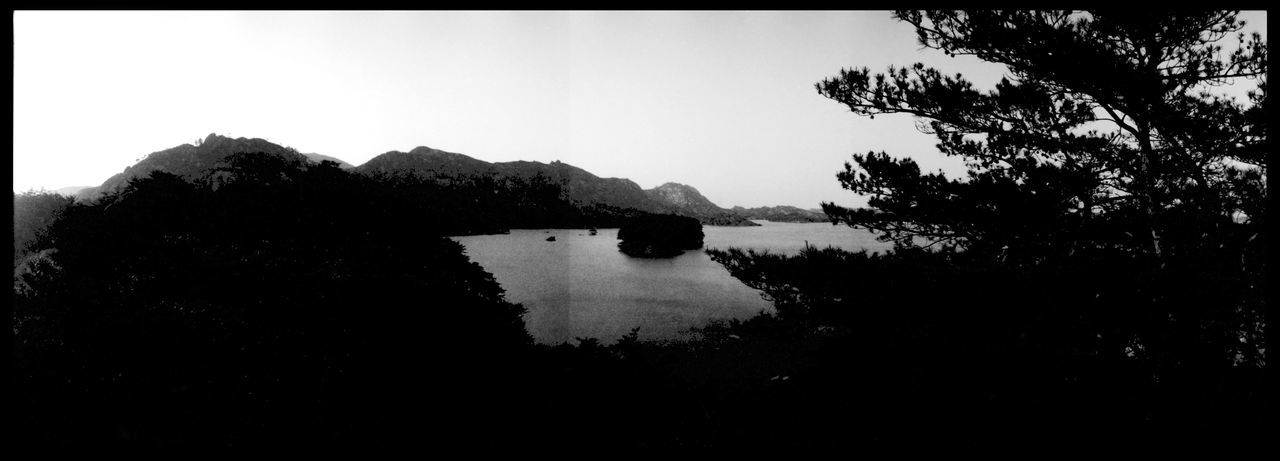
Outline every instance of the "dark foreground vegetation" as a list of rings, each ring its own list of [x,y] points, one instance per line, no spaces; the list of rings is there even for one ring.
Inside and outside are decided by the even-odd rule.
[[[838,178],[848,190],[872,197],[867,210],[823,206],[834,222],[873,229],[898,245],[885,255],[812,248],[794,256],[713,250],[710,256],[774,302],[777,313],[706,327],[698,340],[671,343],[582,339],[577,345],[535,346],[494,280],[443,236],[485,222],[423,192],[434,185],[373,179],[344,171],[335,164],[306,165],[263,153],[231,156],[218,174],[196,182],[156,173],[92,204],[34,193],[15,197],[14,362],[10,407],[16,449],[147,447],[218,449],[466,449],[610,456],[639,448],[761,452],[779,449],[841,453],[935,451],[977,447],[1045,452],[1119,444],[1144,450],[1259,447],[1276,434],[1274,361],[1267,351],[1274,326],[1266,322],[1266,44],[1246,39],[1240,53],[1217,56],[1208,44],[1239,29],[1231,14],[900,13],[927,46],[1007,64],[1013,77],[988,93],[921,65],[877,75],[852,69],[819,84],[819,92],[863,115],[903,113],[920,117],[946,153],[967,159],[971,173],[963,180],[922,173],[914,162],[878,153],[857,156]],[[1205,83],[1247,77],[1260,79],[1247,104],[1199,93]],[[503,211],[530,220],[561,211],[528,205]],[[1113,133],[1075,130],[1098,121],[1114,124]]]
[[[437,397],[481,390],[501,383],[530,344],[518,306],[506,302],[491,276],[466,258],[458,244],[442,237],[438,214],[420,211],[392,187],[378,186],[331,163],[306,168],[263,154],[234,155],[217,179],[198,185],[158,172],[92,204],[65,204],[49,211],[35,208],[57,203],[42,195],[16,198],[15,225],[29,216],[56,216],[56,220],[29,242],[14,242],[27,252],[15,270],[15,406],[21,438],[33,444],[166,445],[239,447],[324,442],[363,444],[409,437],[423,414],[465,422],[472,412],[502,399],[438,404]]]

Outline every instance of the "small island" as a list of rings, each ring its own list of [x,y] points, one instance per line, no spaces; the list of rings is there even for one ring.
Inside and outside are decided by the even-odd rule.
[[[629,219],[618,231],[619,250],[628,256],[650,258],[668,258],[682,254],[685,250],[702,248],[704,236],[701,223],[694,218],[672,215],[646,215]]]

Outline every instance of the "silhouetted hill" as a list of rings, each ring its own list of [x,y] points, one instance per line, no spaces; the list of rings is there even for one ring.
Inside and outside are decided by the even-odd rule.
[[[487,173],[490,169],[489,163],[464,155],[420,146],[408,152],[392,151],[379,155],[356,167],[357,172],[373,175],[385,174],[390,175],[406,175],[421,178],[431,178],[481,175]]]
[[[201,177],[215,168],[228,157],[235,153],[254,152],[277,156],[291,163],[306,164],[312,162],[309,158],[293,149],[284,147],[259,138],[231,138],[210,133],[199,145],[186,144],[149,154],[144,159],[107,179],[101,186],[83,189],[76,197],[83,199],[94,199],[107,192],[116,190],[126,184],[129,179],[145,177],[154,171],[162,171],[189,180]]]
[[[534,161],[518,161],[490,163],[464,155],[425,147],[419,147],[407,152],[393,151],[382,154],[357,167],[356,171],[372,175],[405,176],[449,182],[481,177],[491,178],[502,183],[538,181],[546,181],[561,187],[562,197],[578,207],[602,207],[637,210],[652,213],[671,213],[696,218],[705,224],[750,226],[755,224],[743,218],[733,215],[713,204],[691,187],[670,183],[648,192],[632,181],[624,178],[602,178],[581,168],[557,161],[548,164]],[[689,197],[689,199],[667,200],[668,197]]]
[[[753,226],[758,225],[742,217],[716,205],[704,196],[694,187],[677,183],[669,182],[657,187],[645,191],[648,195],[661,203],[663,212],[698,218],[703,224],[720,225]]]
[[[693,212],[708,214],[713,214],[725,211],[706,198],[696,189],[691,186],[669,182],[655,188],[645,191],[651,196],[669,205]]]
[[[749,219],[755,219],[772,221],[777,222],[828,222],[829,219],[826,214],[820,211],[801,209],[797,207],[787,206],[745,208],[740,206],[735,206],[729,211],[737,215]]]
[[[639,186],[630,180],[618,178],[601,178],[579,168],[556,161],[549,164],[529,161],[521,161],[490,163],[461,154],[420,146],[408,152],[393,151],[382,154],[357,167],[356,171],[374,176],[383,175],[450,181],[468,178],[488,177],[507,183],[520,181],[545,180],[562,188],[562,197],[578,206],[605,205],[651,212],[657,212],[662,206],[649,198]]]
[[[312,162],[317,164],[327,160],[328,161],[332,161],[339,164],[342,169],[352,169],[356,166],[335,157],[313,153],[304,153],[302,155]]]
[[[605,205],[642,210],[648,212],[659,212],[661,205],[649,197],[638,184],[624,178],[602,178],[580,168],[558,161],[554,161],[549,164],[543,164],[539,162],[512,162],[497,165],[499,171],[520,176],[543,175],[563,186],[568,199],[576,204],[585,205]]]
[[[549,206],[558,210],[557,216],[565,217],[569,211],[547,201],[556,200],[533,188],[558,187],[561,199],[591,216],[629,216],[637,212],[674,214],[696,218],[703,224],[751,226],[756,225],[747,219],[715,205],[690,186],[670,182],[648,191],[626,178],[602,178],[581,168],[558,161],[547,163],[524,161],[490,163],[461,154],[420,146],[407,152],[391,151],[377,156],[358,166],[321,154],[303,154],[294,149],[256,138],[232,138],[211,134],[197,144],[185,144],[150,154],[136,164],[109,178],[101,186],[84,188],[75,192],[78,199],[93,200],[124,185],[129,179],[144,177],[155,171],[170,173],[187,180],[207,178],[231,155],[237,153],[259,153],[277,157],[289,164],[312,165],[328,160],[367,176],[431,181],[444,186],[455,187],[453,199],[476,206],[495,206],[496,197],[478,197],[501,189],[517,208],[528,208],[526,215]],[[605,223],[579,222],[573,225],[601,225]],[[555,225],[555,218],[543,224]]]
[[[70,186],[57,189],[54,192],[65,196],[74,197],[78,195],[83,190],[91,188],[93,186]]]

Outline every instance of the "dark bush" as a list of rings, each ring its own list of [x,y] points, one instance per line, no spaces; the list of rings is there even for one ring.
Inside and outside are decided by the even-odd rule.
[[[457,443],[483,435],[474,419],[490,410],[518,416],[519,397],[503,387],[515,377],[531,342],[522,322],[523,308],[505,301],[500,286],[442,233],[437,216],[419,214],[388,186],[327,165],[305,167],[250,157],[232,158],[214,183],[195,184],[158,172],[94,203],[71,205],[49,229],[40,247],[15,270],[14,349],[17,424],[23,443],[71,446],[305,447],[388,447],[430,441]]]

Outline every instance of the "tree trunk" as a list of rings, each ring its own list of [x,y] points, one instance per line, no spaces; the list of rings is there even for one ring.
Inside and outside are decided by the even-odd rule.
[[[1150,129],[1145,121],[1139,119],[1134,121],[1138,131],[1137,137],[1141,151],[1137,181],[1139,185],[1139,197],[1144,215],[1144,226],[1149,235],[1150,252],[1159,268],[1164,266],[1163,254],[1155,221],[1155,208],[1154,199],[1159,161],[1153,147],[1151,140]]]

